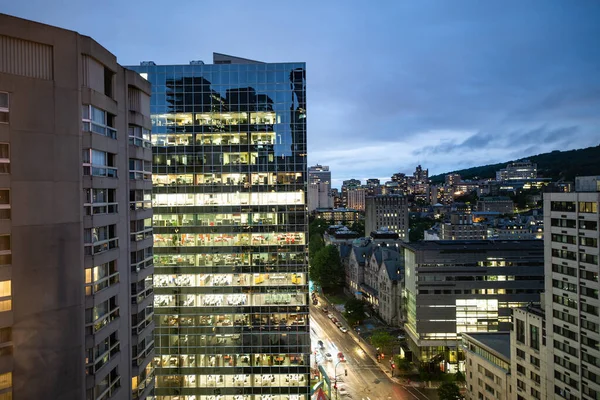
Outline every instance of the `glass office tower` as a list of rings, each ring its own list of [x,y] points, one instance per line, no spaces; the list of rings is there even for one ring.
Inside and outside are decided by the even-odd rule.
[[[310,342],[308,321],[306,177],[306,107],[304,63],[263,63],[215,53],[214,65],[192,62],[188,65],[159,66],[147,61],[133,68],[152,83],[153,196],[155,255],[156,400],[308,400],[310,376]]]

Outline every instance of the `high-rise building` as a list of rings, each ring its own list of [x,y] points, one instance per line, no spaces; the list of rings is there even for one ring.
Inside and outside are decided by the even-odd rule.
[[[542,240],[504,241],[456,241],[421,241],[401,244],[404,248],[407,322],[405,328],[408,335],[408,343],[415,361],[428,362],[439,358],[447,361],[453,369],[457,364],[456,344],[462,332],[484,332],[509,331],[511,308],[525,306],[531,303],[539,303],[540,293],[544,288],[543,245]]]
[[[333,196],[331,190],[331,173],[328,166],[317,165],[308,168],[308,187],[307,191],[308,195],[308,211],[312,212],[318,208],[323,208],[330,209],[334,207],[333,200]]]
[[[365,211],[365,203],[367,188],[363,186],[352,186],[347,188],[346,197],[347,195],[347,208],[361,211]]]
[[[357,179],[348,179],[350,180],[345,180],[342,182],[341,191],[341,195],[342,201],[340,205],[338,205],[342,208],[349,207],[348,200],[348,190],[356,187],[360,187],[361,185],[361,181]]]
[[[549,398],[584,399],[592,399],[600,397],[600,337],[598,285],[599,263],[599,233],[600,177],[576,177],[575,193],[544,193],[545,264],[546,288],[545,292],[548,359],[547,358],[549,384],[547,391]]]
[[[427,183],[429,182],[428,173],[428,169],[424,169],[419,165],[418,165],[415,170],[413,174],[414,180],[415,178],[416,183]]]
[[[365,198],[365,230],[367,235],[374,231],[382,229],[397,233],[402,241],[408,241],[409,217],[408,201],[406,197],[402,195],[379,195]]]
[[[154,187],[155,291],[157,374],[155,393],[158,400],[261,400],[308,399],[310,391],[310,340],[308,322],[307,231],[306,195],[306,80],[305,63],[264,63],[215,53],[213,65],[196,61],[186,65],[157,65],[147,61],[134,69],[151,82],[153,94],[151,101]]]
[[[153,261],[151,211],[150,85],[137,74],[120,66],[114,56],[91,38],[75,32],[0,14],[0,189],[0,391],[0,399],[62,399],[67,400],[144,399],[151,393],[154,382],[152,359],[154,354],[152,287]]]

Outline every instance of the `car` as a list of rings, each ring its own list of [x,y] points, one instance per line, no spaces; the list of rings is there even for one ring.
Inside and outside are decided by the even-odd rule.
[[[324,348],[324,344],[322,340],[320,340],[318,341],[318,345],[320,348]]]
[[[332,319],[331,317],[332,322],[335,324],[339,323],[338,322],[337,318],[333,317]]]
[[[322,307],[322,309],[321,309],[324,313],[328,313],[328,308],[326,307]]]
[[[333,319],[334,317],[334,315],[330,313],[326,316],[330,319]]]
[[[347,333],[348,331],[348,329],[342,326],[341,328],[340,326],[340,331],[344,333]]]
[[[343,327],[343,326],[338,320],[337,322],[336,320],[335,325],[339,328]]]
[[[326,353],[325,356],[326,361],[332,361],[333,359],[332,360],[332,355],[330,353]]]

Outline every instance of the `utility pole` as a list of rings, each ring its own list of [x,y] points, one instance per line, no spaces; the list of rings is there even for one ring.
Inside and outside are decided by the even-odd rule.
[[[340,364],[341,360],[338,360],[334,368],[334,386],[336,398],[336,400],[339,400],[339,396],[337,382],[337,366]]]

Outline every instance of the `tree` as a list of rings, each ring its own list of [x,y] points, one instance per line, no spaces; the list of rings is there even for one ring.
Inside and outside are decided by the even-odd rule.
[[[355,298],[351,298],[346,302],[344,307],[345,309],[344,316],[350,325],[353,326],[363,320],[365,315],[365,303],[360,300]]]
[[[350,230],[358,233],[362,236],[366,236],[367,233],[365,231],[365,221],[363,220],[358,220],[354,222],[353,222],[351,226],[350,225]]]
[[[444,383],[439,387],[437,392],[439,400],[458,400],[462,398],[459,387],[454,383],[448,382]]]
[[[310,222],[309,225],[309,236],[311,237],[316,235],[321,236],[324,234],[330,224],[324,219],[322,218],[316,218]]]
[[[309,262],[313,263],[312,262],[317,253],[323,248],[325,247],[324,241],[321,235],[313,235],[310,237],[309,246]]]
[[[380,349],[380,352],[386,353],[390,353],[392,349],[392,346],[394,342],[394,337],[386,331],[380,330],[374,333],[371,337],[371,344],[375,347]]]
[[[409,236],[409,241],[411,242],[420,240],[424,239],[424,231],[431,228],[435,224],[435,220],[428,218],[424,218],[418,217],[412,214],[409,223],[410,227]]]
[[[343,286],[345,275],[337,247],[332,245],[328,245],[318,250],[312,258],[309,271],[310,275],[310,279],[317,283],[323,289],[337,289]]]

